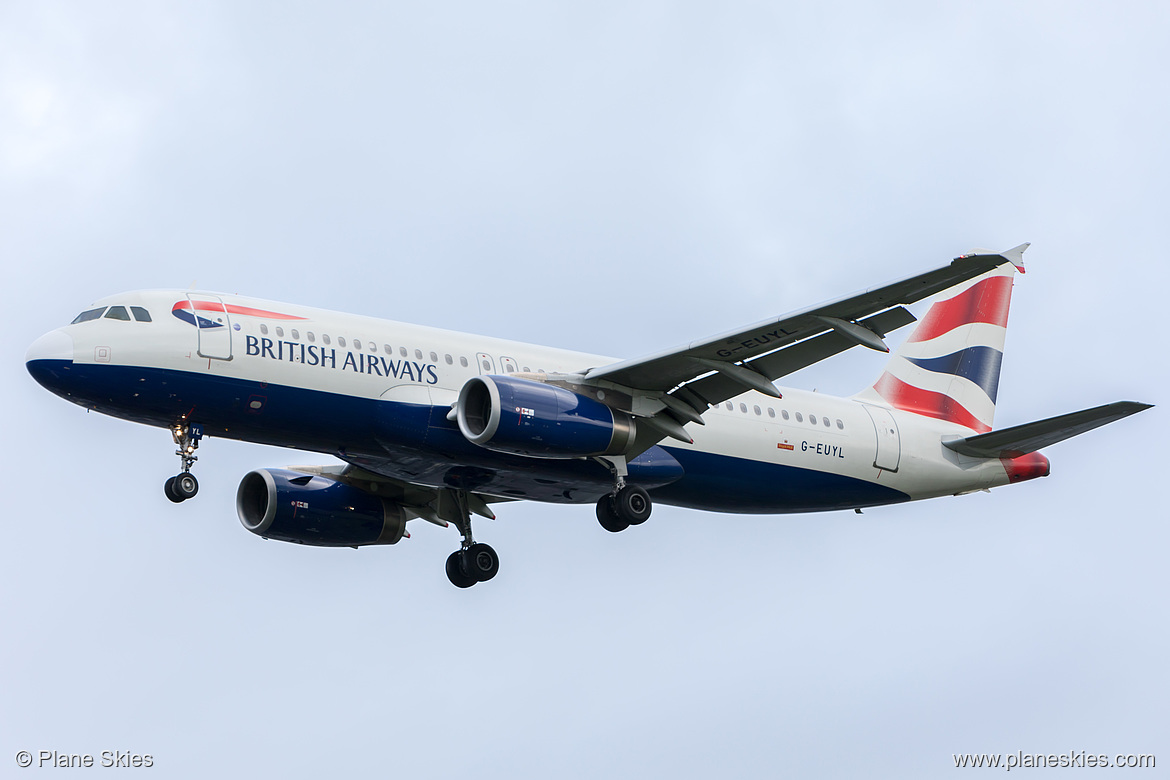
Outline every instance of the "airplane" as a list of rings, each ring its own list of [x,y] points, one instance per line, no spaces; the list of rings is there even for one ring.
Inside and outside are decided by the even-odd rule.
[[[974,492],[1048,476],[1051,464],[1039,449],[1151,407],[1127,400],[995,431],[992,427],[1014,274],[1024,272],[1025,243],[1002,253],[976,250],[933,270],[641,358],[623,360],[222,293],[169,290],[134,291],[105,298],[30,345],[26,368],[44,388],[88,410],[171,430],[182,470],[163,485],[166,496],[176,504],[196,496],[195,453],[203,437],[222,437],[333,455],[345,465],[254,469],[242,478],[235,501],[244,528],[264,538],[325,547],[392,545],[409,536],[407,523],[416,519],[460,531],[461,545],[446,559],[447,578],[460,589],[493,579],[500,569],[497,552],[472,536],[472,515],[495,519],[493,505],[521,499],[566,504],[595,503],[598,523],[612,533],[646,522],[654,502],[715,512],[771,514],[847,510]],[[775,386],[775,380],[856,346],[891,354],[878,381],[850,398]],[[890,353],[885,334],[918,321],[906,342]],[[938,295],[920,321],[905,307]]]

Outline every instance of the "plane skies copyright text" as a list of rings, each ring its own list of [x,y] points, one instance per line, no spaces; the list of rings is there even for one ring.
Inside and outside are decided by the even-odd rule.
[[[84,753],[64,753],[54,750],[40,750],[35,753],[23,749],[16,754],[16,763],[21,768],[87,768],[91,767],[114,768],[149,768],[154,766],[154,759],[152,755],[120,750],[106,750],[96,754]]]

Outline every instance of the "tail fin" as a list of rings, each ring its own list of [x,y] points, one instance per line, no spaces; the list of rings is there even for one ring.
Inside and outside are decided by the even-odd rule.
[[[1022,262],[1013,257],[1010,262],[947,291],[947,298],[933,304],[908,338],[891,357],[882,375],[872,387],[858,395],[857,399],[884,402],[898,409],[956,423],[980,433],[990,431],[992,427],[1014,274],[1017,267],[1023,272]]]

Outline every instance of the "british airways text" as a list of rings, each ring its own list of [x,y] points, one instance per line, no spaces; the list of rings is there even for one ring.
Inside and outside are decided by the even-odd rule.
[[[321,366],[333,369],[351,370],[360,373],[407,380],[434,385],[438,382],[435,365],[391,358],[358,352],[346,351],[340,361],[336,348],[293,342],[276,340],[248,335],[246,339],[246,355],[315,366]]]

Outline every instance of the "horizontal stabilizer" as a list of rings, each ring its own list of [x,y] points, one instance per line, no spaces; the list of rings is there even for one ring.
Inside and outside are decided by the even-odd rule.
[[[1152,407],[1152,405],[1138,402],[1122,401],[970,437],[944,442],[945,446],[963,455],[980,458],[1016,458]]]

